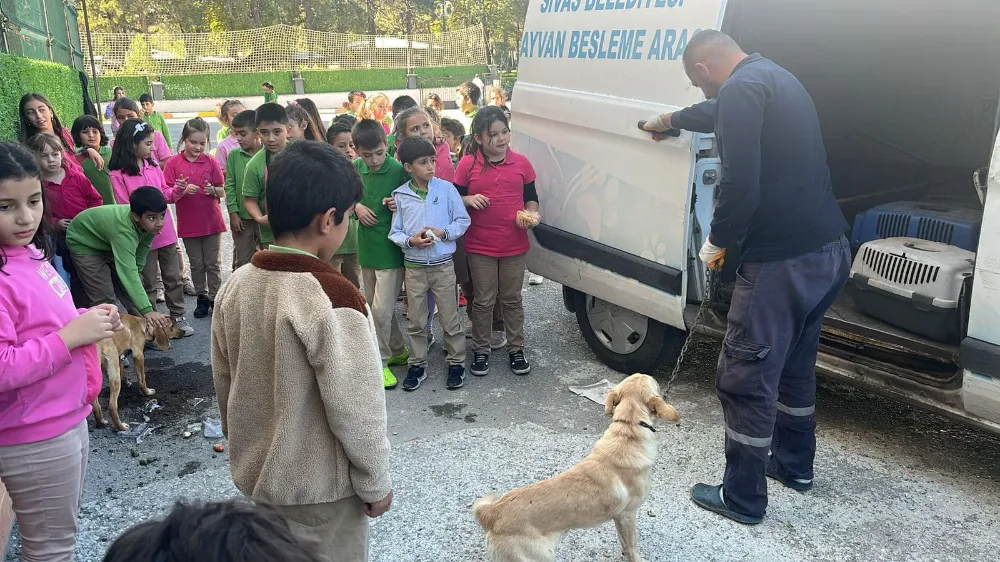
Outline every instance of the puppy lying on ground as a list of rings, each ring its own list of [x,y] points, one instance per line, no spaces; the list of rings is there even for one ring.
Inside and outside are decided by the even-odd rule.
[[[141,393],[146,396],[154,395],[155,390],[147,386],[144,359],[144,351],[146,343],[151,340],[160,351],[170,350],[170,338],[179,338],[183,334],[176,328],[151,328],[144,318],[121,313],[121,321],[124,329],[113,336],[98,343],[97,348],[102,370],[107,375],[109,384],[111,390],[108,407],[113,425],[119,431],[127,431],[129,426],[121,422],[118,413],[118,402],[122,381],[121,356],[131,350]],[[107,426],[98,397],[92,404],[97,428]],[[126,385],[131,386],[126,373],[125,378]]]
[[[486,532],[488,554],[492,562],[550,562],[555,560],[555,545],[562,534],[571,529],[594,527],[614,519],[623,553],[629,562],[641,562],[636,543],[636,513],[648,494],[650,473],[657,454],[657,446],[653,422],[655,418],[679,421],[679,413],[661,398],[658,383],[649,375],[633,374],[617,385],[606,399],[606,413],[613,416],[612,423],[587,457],[569,470],[552,478],[513,490],[498,499],[490,495],[475,502],[473,509],[475,517]]]

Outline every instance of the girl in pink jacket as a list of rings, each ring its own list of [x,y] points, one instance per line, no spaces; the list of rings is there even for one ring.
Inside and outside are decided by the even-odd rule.
[[[114,196],[118,204],[128,204],[133,191],[146,185],[159,189],[164,195],[168,203],[176,203],[177,195],[166,183],[162,171],[153,158],[154,132],[152,126],[138,119],[130,119],[123,122],[116,136],[110,166],[110,178]],[[177,233],[170,213],[167,212],[163,229],[153,240],[142,274],[143,284],[151,303],[155,301],[155,288],[158,277],[162,278],[166,303],[175,327],[181,330],[184,337],[193,336],[194,330],[187,321]]]
[[[35,158],[20,145],[0,142],[0,476],[11,497],[22,541],[23,558],[33,560],[71,560],[74,554],[77,517],[89,447],[86,417],[102,386],[102,376],[94,344],[122,328],[116,307],[104,304],[87,310],[76,310],[68,286],[49,263],[51,231]]]

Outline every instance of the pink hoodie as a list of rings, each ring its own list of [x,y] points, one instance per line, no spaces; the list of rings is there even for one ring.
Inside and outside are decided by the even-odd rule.
[[[133,176],[125,174],[124,170],[115,170],[110,172],[110,178],[115,199],[118,204],[129,204],[130,194],[140,187],[149,186],[159,189],[164,195],[168,203],[175,203],[177,198],[174,190],[167,186],[161,168],[148,162],[143,162],[139,176]],[[156,235],[151,245],[152,251],[176,243],[178,239],[171,213],[167,212],[165,218],[165,222],[160,234]]]
[[[45,440],[62,434],[75,426],[91,412],[91,404],[101,390],[102,376],[95,346],[84,346],[69,352],[58,332],[80,313],[74,306],[69,289],[60,276],[33,246],[6,247],[1,248],[7,257],[0,276],[0,446],[23,444]]]

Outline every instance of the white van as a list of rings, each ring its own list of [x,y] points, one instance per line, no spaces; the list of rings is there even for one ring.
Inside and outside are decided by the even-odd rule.
[[[712,136],[688,133],[655,144],[636,124],[651,114],[684,108],[703,99],[684,74],[681,56],[689,38],[699,29],[718,28],[734,37],[747,52],[758,52],[795,73],[813,97],[821,120],[835,192],[848,221],[879,205],[905,201],[972,210],[981,217],[970,291],[963,292],[962,340],[936,341],[861,313],[848,290],[827,314],[817,371],[1000,433],[1000,151],[996,142],[1000,111],[1000,3],[977,0],[593,0],[532,0],[528,8],[513,103],[514,148],[527,155],[535,168],[543,222],[533,232],[529,269],[563,285],[566,308],[576,313],[584,338],[603,363],[623,372],[647,371],[661,364],[672,365],[704,295],[704,270],[696,255],[708,233],[720,168]],[[725,327],[725,303],[714,304],[699,330],[721,337]]]

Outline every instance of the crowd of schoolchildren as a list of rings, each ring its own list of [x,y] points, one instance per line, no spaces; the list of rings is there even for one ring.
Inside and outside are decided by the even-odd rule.
[[[100,120],[87,114],[65,127],[43,94],[27,93],[20,102],[20,143],[0,143],[0,477],[13,501],[25,560],[71,560],[89,446],[86,418],[103,382],[95,344],[123,329],[117,303],[146,320],[147,330],[173,326],[182,338],[195,334],[186,319],[185,284],[197,299],[194,317],[213,315],[211,344],[214,376],[235,484],[251,499],[274,507],[255,511],[240,504],[180,505],[168,518],[131,529],[109,550],[107,560],[151,560],[167,551],[222,552],[219,524],[240,525],[263,538],[228,560],[244,559],[257,548],[270,560],[314,560],[294,536],[315,539],[321,552],[339,560],[367,560],[367,518],[382,515],[391,504],[384,389],[397,385],[391,366],[408,365],[402,388],[415,391],[425,379],[434,319],[441,324],[447,357],[446,388],[465,385],[467,338],[471,338],[471,373],[488,375],[491,351],[506,347],[512,373],[528,375],[521,297],[529,230],[539,222],[534,170],[526,158],[510,149],[510,115],[499,87],[487,95],[491,105],[480,108],[481,90],[471,81],[457,89],[458,102],[470,126],[442,116],[442,99],[431,94],[422,108],[413,98],[351,92],[345,110],[326,129],[315,103],[303,97],[282,106],[266,83],[266,103],[251,111],[235,99],[221,104],[215,150],[209,125],[198,118],[186,122],[174,155],[168,128],[148,94],[133,102],[120,87],[108,107],[114,138],[109,139]],[[231,281],[222,287],[221,243],[228,224],[234,245]],[[206,521],[183,545],[155,539],[195,520]],[[408,348],[393,310],[403,288]],[[295,428],[329,426],[327,435],[305,437]],[[307,467],[332,471],[319,479]],[[468,299],[468,324],[459,312]]]

